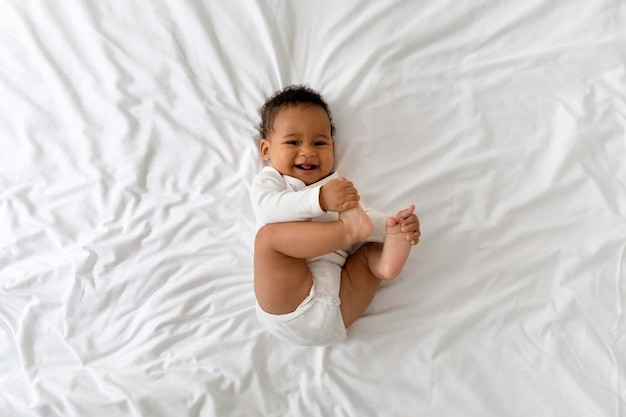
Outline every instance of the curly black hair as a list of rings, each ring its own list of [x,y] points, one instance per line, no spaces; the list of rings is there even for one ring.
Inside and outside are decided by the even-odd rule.
[[[330,109],[323,97],[316,91],[304,85],[291,85],[277,92],[269,99],[265,103],[260,110],[261,122],[257,128],[261,138],[266,138],[268,134],[272,131],[274,121],[279,112],[286,107],[291,107],[303,104],[308,104],[321,107],[327,114],[330,122],[331,132],[331,136],[334,136],[335,130]]]

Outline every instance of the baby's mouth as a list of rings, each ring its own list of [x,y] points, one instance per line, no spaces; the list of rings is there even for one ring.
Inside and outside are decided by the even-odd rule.
[[[317,165],[309,164],[299,164],[294,166],[296,166],[296,168],[306,171],[312,171],[316,169],[317,167]]]

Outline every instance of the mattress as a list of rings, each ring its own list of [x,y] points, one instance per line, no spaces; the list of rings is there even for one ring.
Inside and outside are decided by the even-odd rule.
[[[7,1],[0,4],[0,416],[505,416],[626,417],[626,3],[620,0],[438,1],[184,1]],[[334,116],[337,172],[353,182],[368,205],[390,213],[414,203],[421,223],[421,243],[413,248],[400,278],[384,284],[341,344],[325,347],[292,347],[269,334],[256,319],[252,261],[256,224],[249,197],[251,181],[264,165],[258,150],[259,107],[275,92],[290,84],[305,84],[325,95]]]

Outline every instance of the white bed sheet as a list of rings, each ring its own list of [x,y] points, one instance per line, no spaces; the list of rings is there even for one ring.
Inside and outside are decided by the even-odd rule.
[[[438,1],[226,1],[5,1],[0,3],[0,416],[6,416],[587,416],[626,417],[626,84],[626,3],[620,0]],[[273,92],[291,83],[305,83],[323,92],[335,113],[338,172],[354,181],[367,203],[389,212],[415,202],[424,232],[401,277],[383,287],[343,344],[325,348],[289,347],[267,335],[255,318],[251,263],[255,224],[248,198],[249,183],[261,166],[255,135],[259,106]]]

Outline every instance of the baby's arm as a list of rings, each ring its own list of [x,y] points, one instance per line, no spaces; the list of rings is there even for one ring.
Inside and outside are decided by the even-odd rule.
[[[324,213],[319,204],[319,187],[308,188],[298,192],[293,191],[287,188],[285,181],[279,173],[273,170],[265,169],[254,179],[251,190],[251,199],[258,223],[263,224],[306,220],[323,215]]]
[[[309,187],[299,191],[293,191],[288,188],[282,176],[276,171],[272,169],[264,169],[255,179],[252,185],[251,194],[252,203],[258,222],[262,224],[307,220],[321,216],[327,211],[334,211],[341,212],[357,206],[360,198],[352,183],[343,178],[339,178],[329,181],[321,187],[317,186]]]

